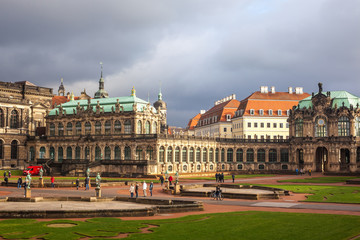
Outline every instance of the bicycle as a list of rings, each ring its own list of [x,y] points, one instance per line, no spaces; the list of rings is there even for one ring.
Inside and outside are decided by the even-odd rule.
[[[218,200],[222,201],[223,200],[223,196],[221,190],[217,196],[216,191],[212,191],[210,195],[210,199],[214,200]]]

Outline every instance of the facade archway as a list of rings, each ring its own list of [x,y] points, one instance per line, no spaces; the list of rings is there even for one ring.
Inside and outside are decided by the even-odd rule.
[[[327,148],[323,147],[318,147],[316,150],[316,167],[315,171],[319,172],[323,172],[327,171],[328,159],[328,152]]]
[[[350,158],[350,150],[346,148],[342,148],[341,150],[340,148],[340,157],[339,161],[340,165],[340,171],[344,171],[349,170]]]

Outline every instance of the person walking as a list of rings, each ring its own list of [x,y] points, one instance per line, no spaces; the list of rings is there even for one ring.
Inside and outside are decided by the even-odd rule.
[[[86,177],[85,180],[85,191],[90,189],[89,188],[90,181],[89,177]]]
[[[310,168],[308,172],[309,176],[311,176],[311,170]]]
[[[76,187],[78,191],[79,185],[79,178],[77,178],[76,181]]]
[[[170,174],[169,180],[168,178],[169,182],[169,185],[172,185],[173,178]]]
[[[5,170],[3,174],[4,178],[5,180],[6,175],[6,171]]]
[[[51,187],[54,188],[55,187],[54,182],[55,180],[53,176],[51,176]]]
[[[6,175],[4,181],[5,179],[5,185],[8,186],[8,177]]]
[[[147,184],[144,180],[143,185],[143,192],[145,198],[147,195],[146,193],[147,189]]]
[[[134,197],[134,193],[135,189],[133,184],[131,184],[130,187],[129,191],[130,193],[130,197],[133,198]]]
[[[164,178],[161,174],[160,178],[161,186],[163,186],[164,180]]]
[[[138,195],[139,185],[136,181],[135,189],[135,193],[137,199],[138,197]]]
[[[153,186],[153,182],[151,182],[149,188],[150,194],[152,197]]]
[[[22,177],[19,177],[17,182],[18,186],[17,185],[18,189],[21,189],[22,181]]]
[[[11,171],[8,171],[8,175],[10,179],[11,177]]]
[[[219,174],[217,172],[215,175],[216,182],[218,182]]]
[[[233,173],[232,175],[232,180],[233,184],[235,180],[235,175]]]

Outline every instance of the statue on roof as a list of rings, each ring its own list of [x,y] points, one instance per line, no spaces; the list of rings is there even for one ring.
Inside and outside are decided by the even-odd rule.
[[[322,83],[318,83],[319,91],[319,93],[322,93],[323,89],[322,87]]]

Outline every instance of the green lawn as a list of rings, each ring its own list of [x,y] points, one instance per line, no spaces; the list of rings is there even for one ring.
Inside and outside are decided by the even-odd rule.
[[[103,177],[100,179],[110,182],[126,182],[124,181],[133,182],[143,182],[144,180],[148,183],[152,182],[157,183],[161,182],[160,181],[160,180],[155,179],[151,179],[133,178],[113,178]],[[74,181],[78,178],[76,177],[59,177],[55,176],[55,183],[60,180],[63,181]],[[18,177],[13,177],[9,179],[9,182],[17,182]],[[50,182],[50,176],[44,176],[43,178],[45,182]],[[85,177],[79,177],[80,182],[85,180]],[[32,179],[39,179],[39,176],[32,176]],[[91,181],[95,181],[95,177],[90,177]],[[23,180],[25,177],[26,176],[23,176]]]
[[[245,175],[235,175],[235,180],[241,178],[246,178],[263,177],[273,177],[276,175],[264,174],[257,174],[247,175],[243,174]],[[215,182],[215,176],[211,177],[180,177],[180,179],[198,180],[214,180]],[[227,179],[232,179],[232,176],[230,175],[225,175],[224,178]]]
[[[308,196],[306,201],[319,202],[347,203],[360,203],[360,187],[338,186],[330,186],[308,185],[263,185],[267,186],[279,188],[283,189],[288,190],[295,193],[305,193],[314,194]]]
[[[12,175],[13,176],[21,176],[23,174],[23,170],[10,170]],[[4,178],[3,177],[4,175],[4,171],[5,171],[7,176],[8,176],[8,172],[9,170],[0,170],[0,177]]]
[[[360,216],[293,213],[263,212],[234,212],[232,213],[227,213],[196,215],[173,219],[159,220],[147,220],[125,221],[115,218],[97,218],[89,219],[84,222],[80,221],[64,220],[56,220],[39,222],[32,219],[13,219],[1,221],[0,228],[0,236],[6,239],[27,239],[31,238],[52,239],[64,239],[69,240],[82,238],[99,239],[105,239],[117,237],[120,233],[131,233],[127,239],[152,239],[156,240],[163,239],[175,240],[194,239],[224,239],[228,240],[235,239],[257,239],[261,240],[278,239],[305,239],[320,240],[325,239],[330,240],[349,239],[360,234]],[[61,227],[56,228],[48,226],[48,224],[71,223],[75,226],[65,228]],[[149,224],[154,226],[150,229],[154,232],[148,233],[139,233],[141,228],[147,227]]]
[[[348,177],[342,176],[338,177],[317,177],[301,179],[297,179],[281,180],[277,181],[279,182],[283,182],[300,183],[333,183],[346,182],[346,180],[355,179],[360,177],[352,176]]]

